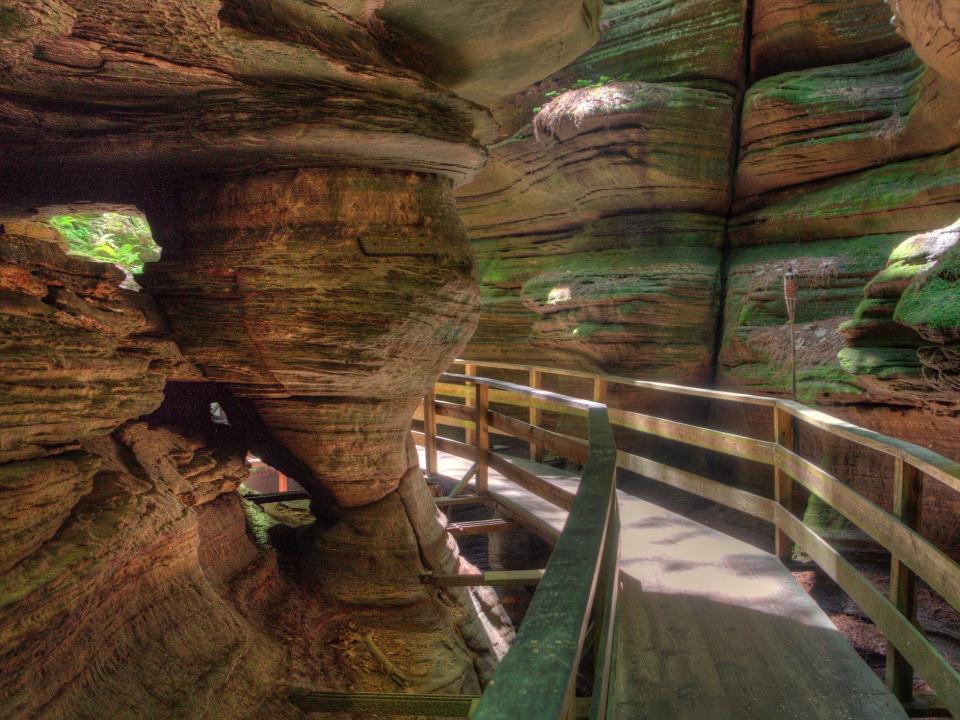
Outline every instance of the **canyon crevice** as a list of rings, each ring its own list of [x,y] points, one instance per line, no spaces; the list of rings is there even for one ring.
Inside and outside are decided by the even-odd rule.
[[[784,397],[792,393],[784,274],[799,274],[797,398],[844,419],[960,457],[960,1],[886,2],[879,0],[541,0],[481,2],[230,0],[1,0],[0,16],[0,551],[0,718],[301,718],[288,693],[297,689],[470,694],[480,692],[515,633],[497,594],[488,588],[435,588],[422,577],[475,571],[448,533],[419,465],[410,429],[420,400],[455,357],[563,367]],[[117,267],[76,258],[51,218],[110,211],[146,220],[163,254],[136,277],[139,293]],[[878,505],[891,503],[891,468],[873,458],[799,437],[800,447]],[[243,498],[252,454],[304,488],[311,504],[288,523]],[[932,488],[923,497],[924,534],[948,553],[960,553],[960,496]],[[709,416],[734,433],[769,436],[760,416],[678,402],[675,417]],[[726,463],[731,483],[755,489],[760,483],[749,463]],[[717,458],[691,453],[689,463],[720,463]]]

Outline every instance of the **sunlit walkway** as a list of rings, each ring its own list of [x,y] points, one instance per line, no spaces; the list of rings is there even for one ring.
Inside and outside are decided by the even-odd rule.
[[[620,492],[623,591],[620,597],[620,641],[617,648],[614,681],[614,717],[618,720],[777,720],[781,719],[878,720],[907,718],[899,704],[775,556],[653,504]],[[559,536],[567,513],[510,482],[490,469],[489,492],[501,511],[535,527],[543,537]],[[516,461],[568,491],[576,491],[577,477],[572,473],[522,460]],[[440,452],[439,473],[455,478],[463,477],[471,462]]]

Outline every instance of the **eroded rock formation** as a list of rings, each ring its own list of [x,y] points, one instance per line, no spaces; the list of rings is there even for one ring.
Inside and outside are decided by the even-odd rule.
[[[311,489],[332,495],[339,505],[358,505],[377,500],[395,489],[406,468],[404,445],[411,417],[423,391],[462,348],[474,329],[477,298],[472,252],[456,215],[448,181],[415,173],[317,169],[261,174],[240,179],[214,180],[186,184],[148,209],[165,256],[145,273],[142,284],[155,295],[183,349],[211,381],[228,384],[236,395],[249,401],[274,439],[305,466],[287,471]]]
[[[850,419],[960,457],[960,325],[957,220],[960,215],[960,105],[957,0],[885,4],[878,0],[606,0],[423,3],[407,0],[261,3],[250,0],[9,0],[0,7],[0,494],[0,717],[297,717],[288,688],[445,692],[477,691],[513,633],[493,593],[430,590],[419,575],[463,566],[426,489],[407,432],[418,397],[472,336],[469,356],[571,366],[784,395],[790,391],[781,277],[789,267],[802,275],[798,324],[800,397]],[[39,220],[78,205],[142,212],[165,251],[136,294],[119,289],[120,272],[68,258]],[[236,496],[250,449],[309,489],[315,521],[289,528]],[[876,501],[885,502],[891,468],[843,455],[844,477]],[[955,541],[956,498],[925,494],[925,531],[944,547]],[[225,407],[231,427],[210,424],[209,403]],[[401,676],[380,663],[371,646],[391,657]],[[805,451],[840,458],[837,447]]]
[[[629,0],[606,5],[600,42],[564,70],[492,106],[504,134],[479,177],[457,190],[462,217],[479,256],[482,294],[481,324],[466,353],[476,359],[511,359],[685,382],[706,382],[750,392],[786,395],[791,391],[790,351],[782,277],[791,268],[801,274],[797,330],[799,397],[865,425],[960,456],[957,383],[955,223],[960,215],[960,95],[956,83],[957,2],[923,2],[759,0],[753,3],[708,0],[674,3]],[[854,482],[882,503],[889,471],[863,457]],[[936,497],[938,541],[958,543],[949,520],[957,498]]]
[[[420,582],[421,573],[456,573],[462,561],[425,486],[412,445],[402,436],[399,476],[381,501],[352,511],[328,503],[323,522],[277,540],[249,534],[247,513],[253,513],[253,527],[265,527],[262,510],[244,506],[235,491],[247,475],[244,433],[209,421],[210,393],[229,393],[222,384],[205,382],[170,339],[150,296],[119,289],[122,272],[65,256],[60,247],[27,236],[0,235],[0,337],[7,397],[0,423],[4,462],[0,464],[3,551],[0,555],[0,694],[5,700],[0,716],[12,718],[101,718],[105,716],[242,717],[299,717],[284,693],[291,687],[396,690],[397,685],[365,648],[367,636],[403,670],[403,686],[426,692],[476,692],[513,634],[494,594],[459,589],[439,592]],[[163,403],[166,378],[178,380]]]
[[[510,137],[491,147],[491,159],[476,180],[458,189],[458,202],[465,225],[479,256],[483,294],[481,322],[468,353],[475,358],[498,358],[620,370],[631,374],[700,382],[710,381],[721,272],[725,217],[730,201],[730,181],[745,2],[621,3],[606,5],[602,40],[591,51],[554,76],[494,105],[494,114]]]
[[[441,13],[406,2],[264,3],[235,0],[192,3],[13,0],[0,7],[0,262],[0,335],[5,401],[0,413],[0,502],[5,548],[0,554],[3,717],[293,717],[285,692],[291,686],[332,689],[477,691],[513,632],[492,593],[437,591],[419,581],[422,572],[452,573],[460,562],[410,450],[409,425],[417,399],[466,342],[476,321],[475,259],[455,211],[451,186],[476,174],[495,125],[477,101],[524,86],[575,58],[597,38],[600,0],[510,4],[495,12],[471,2],[446,3]],[[165,252],[138,295],[121,290],[116,272],[81,262],[24,231],[65,207],[144,212]],[[236,496],[246,450],[254,448],[309,489],[316,523],[298,530],[277,528]],[[208,418],[212,400],[222,400],[235,427],[213,427]],[[393,658],[403,677],[387,672],[371,647]]]

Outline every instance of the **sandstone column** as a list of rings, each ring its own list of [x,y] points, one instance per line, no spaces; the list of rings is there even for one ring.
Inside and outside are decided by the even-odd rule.
[[[455,211],[448,179],[410,172],[340,168],[288,170],[238,177],[219,177],[194,181],[153,202],[148,214],[165,255],[145,274],[143,283],[156,297],[184,351],[212,381],[224,383],[253,407],[271,438],[302,465],[294,475],[314,496],[329,495],[342,507],[373,503],[395,489],[406,470],[405,439],[418,398],[466,343],[475,326],[478,304],[473,254]]]

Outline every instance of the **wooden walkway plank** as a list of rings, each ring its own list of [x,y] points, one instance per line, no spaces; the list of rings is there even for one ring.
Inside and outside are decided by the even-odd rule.
[[[615,649],[614,700],[608,717],[619,720],[906,720],[905,711],[788,571],[773,555],[639,498],[619,493],[622,530],[621,545],[620,637]],[[525,522],[528,516],[538,520],[538,534],[558,537],[567,514],[530,492],[516,486],[491,467],[488,499],[505,514]],[[576,474],[512,457],[510,462],[528,473],[536,471],[565,493],[575,493],[578,481]],[[452,476],[471,462],[441,453],[441,466]]]

